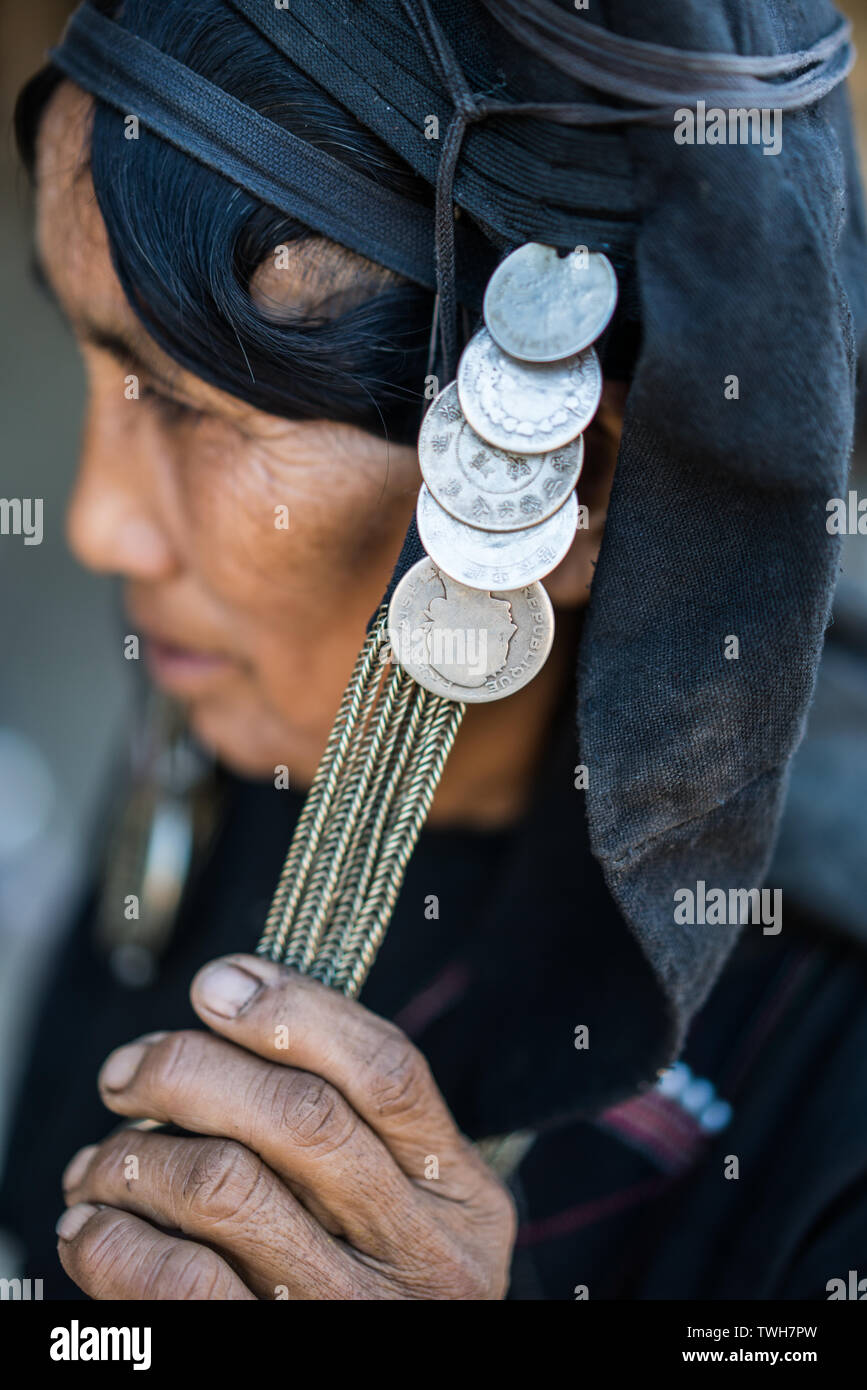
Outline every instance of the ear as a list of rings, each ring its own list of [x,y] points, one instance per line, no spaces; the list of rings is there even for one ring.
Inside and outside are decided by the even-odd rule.
[[[559,566],[543,581],[555,609],[568,610],[584,606],[589,600],[595,565],[602,539],[618,453],[625,403],[628,387],[626,383],[610,381],[605,384],[599,410],[585,433],[585,461],[577,487],[579,506],[579,528],[569,552]]]

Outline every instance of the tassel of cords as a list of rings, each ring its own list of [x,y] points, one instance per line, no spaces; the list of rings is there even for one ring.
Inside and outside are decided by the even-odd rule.
[[[299,969],[352,997],[357,996],[372,966],[388,926],[408,864],[463,717],[465,705],[427,693],[402,668],[389,660],[386,606],[382,607],[362,648],[292,840],[256,952]]]

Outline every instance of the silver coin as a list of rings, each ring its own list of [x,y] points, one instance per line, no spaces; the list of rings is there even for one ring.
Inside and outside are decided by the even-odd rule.
[[[388,610],[390,654],[418,683],[431,693],[461,702],[482,703],[504,698],[528,684],[542,667],[550,652],[555,628],[552,605],[544,588],[538,582],[513,590],[492,592],[469,588],[440,570],[429,556],[416,563],[397,585]]]
[[[422,545],[440,569],[470,587],[480,589],[506,589],[519,588],[543,577],[562,561],[574,540],[578,518],[578,505],[574,492],[554,515],[537,526],[506,533],[496,533],[469,526],[455,519],[438,504],[426,486],[421,486],[417,508],[417,525]]]
[[[484,530],[516,531],[545,520],[561,506],[580,475],[584,454],[584,443],[581,435],[558,450],[529,455],[502,451],[490,445],[471,429],[461,410],[454,381],[434,399],[421,426],[418,447],[422,476],[436,500],[454,517]]]
[[[604,331],[615,310],[618,294],[617,278],[606,255],[578,250],[560,258],[554,248],[531,242],[514,251],[499,265],[489,281],[484,298],[484,319],[489,332],[503,351],[523,361],[542,363],[559,361],[584,350]]]
[[[500,349],[484,327],[473,336],[462,354],[456,377],[460,406],[472,429],[489,443],[507,452],[536,453],[557,450],[583,432],[597,411],[602,391],[602,375],[598,357],[592,347],[563,361],[551,364],[533,364],[515,360]]]

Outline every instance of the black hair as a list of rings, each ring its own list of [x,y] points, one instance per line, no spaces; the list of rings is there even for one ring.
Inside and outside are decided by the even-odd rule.
[[[281,246],[294,247],[319,234],[259,201],[142,127],[138,140],[126,139],[124,115],[96,100],[89,158],[96,196],[107,231],[114,266],[129,303],[152,337],[179,363],[212,384],[271,414],[297,419],[327,419],[350,423],[400,441],[413,440],[420,416],[433,303],[431,292],[393,277],[387,288],[333,318],[321,312],[278,320],[264,313],[249,294],[252,275]],[[332,98],[272,48],[235,10],[218,0],[103,0],[98,9],[119,15],[127,27],[277,123],[399,193],[429,205],[433,193],[416,174]],[[40,118],[62,75],[48,66],[23,90],[15,113],[19,153],[32,174]]]

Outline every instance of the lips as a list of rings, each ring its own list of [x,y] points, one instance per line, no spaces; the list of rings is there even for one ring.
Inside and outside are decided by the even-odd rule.
[[[146,663],[151,679],[170,693],[182,696],[194,696],[206,692],[230,670],[238,664],[222,652],[185,644],[181,636],[157,630],[156,626],[138,622],[130,607],[131,616],[143,638]]]
[[[131,625],[130,630],[139,634],[142,640],[146,667],[152,680],[170,693],[180,696],[195,696],[209,691],[230,673],[236,672],[244,663],[236,657],[227,654],[219,632],[207,629],[213,625],[203,621],[204,615],[200,604],[175,590],[161,595],[161,601],[145,586],[130,585],[125,588],[124,603]]]
[[[181,695],[195,695],[206,691],[235,664],[231,659],[221,654],[205,652],[152,638],[146,638],[145,652],[148,669],[154,681],[171,692]]]

